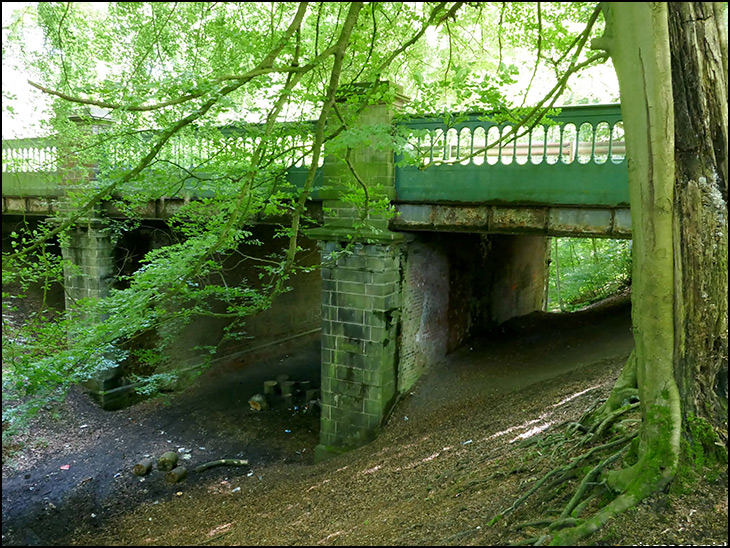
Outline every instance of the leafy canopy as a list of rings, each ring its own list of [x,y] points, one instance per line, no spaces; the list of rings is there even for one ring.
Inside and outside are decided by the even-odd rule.
[[[42,312],[22,329],[3,339],[3,390],[27,404],[4,409],[6,421],[40,405],[77,382],[127,359],[136,338],[165,326],[158,350],[141,352],[154,369],[167,344],[180,344],[173,334],[195,317],[229,318],[229,335],[241,334],[245,318],[267,308],[301,266],[300,230],[313,223],[306,210],[326,144],[328,155],[345,160],[367,131],[370,140],[401,153],[406,142],[392,127],[355,127],[365,105],[394,100],[393,88],[375,83],[396,82],[411,99],[405,114],[520,108],[527,106],[528,92],[548,83],[549,90],[536,106],[552,107],[568,87],[568,77],[607,58],[588,50],[589,39],[600,32],[600,15],[594,4],[579,3],[349,2],[143,2],[77,3],[43,2],[19,12],[8,27],[3,50],[18,52],[19,65],[30,74],[31,85],[52,99],[54,115],[46,124],[57,143],[58,176],[67,182],[66,206],[52,222],[18,228],[13,252],[3,254],[3,281],[21,285],[61,283],[61,262],[51,246],[63,242],[76,222],[110,201],[127,213],[128,221],[109,225],[116,238],[140,225],[139,209],[151,199],[195,193],[203,198],[185,205],[170,221],[175,241],[146,255],[143,267],[118,283],[105,299],[77,303],[77,313],[64,319]],[[281,252],[263,256],[241,251],[258,246],[250,228],[262,215],[288,218],[280,227]],[[233,285],[220,284],[225,258],[233,256],[259,265],[260,279]],[[43,45],[35,50],[25,45],[33,24],[43,29]],[[519,94],[507,94],[520,75],[518,56],[529,60]],[[297,187],[287,183],[286,172],[294,164],[305,174]],[[344,193],[361,206],[368,195],[358,191],[356,173],[352,190]],[[525,123],[536,123],[543,111],[531,109]],[[94,179],[86,180],[87,165],[97,165]],[[364,205],[388,209],[388,203],[372,200]],[[145,381],[153,385],[161,379],[152,375]],[[342,110],[336,100],[353,106]]]

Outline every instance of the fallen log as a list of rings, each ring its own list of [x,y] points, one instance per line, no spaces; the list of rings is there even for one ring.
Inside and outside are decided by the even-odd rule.
[[[211,468],[218,466],[247,466],[249,463],[249,461],[245,459],[217,459],[219,460],[210,461],[200,465],[195,468],[195,472],[199,473]]]
[[[165,476],[166,481],[170,483],[176,483],[182,481],[187,475],[187,471],[184,467],[180,466],[167,472]]]
[[[143,476],[150,472],[154,463],[154,460],[150,458],[145,458],[135,465],[132,470],[133,474],[137,476]]]
[[[176,466],[178,459],[178,454],[173,451],[168,451],[158,458],[157,465],[159,470],[167,472],[172,470]]]

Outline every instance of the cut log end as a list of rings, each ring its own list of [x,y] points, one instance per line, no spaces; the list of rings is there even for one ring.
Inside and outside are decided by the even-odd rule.
[[[133,474],[137,476],[143,476],[150,472],[154,463],[153,459],[149,458],[145,458],[134,466],[132,470]]]
[[[166,473],[165,478],[168,483],[177,483],[183,480],[187,475],[187,471],[184,467],[180,466],[175,468],[172,470]]]
[[[256,394],[249,399],[248,402],[252,410],[256,411],[260,411],[269,408],[267,400],[265,396],[260,394]]]
[[[159,470],[164,472],[171,471],[176,466],[178,459],[178,455],[175,451],[170,451],[165,453],[158,459],[157,464]]]

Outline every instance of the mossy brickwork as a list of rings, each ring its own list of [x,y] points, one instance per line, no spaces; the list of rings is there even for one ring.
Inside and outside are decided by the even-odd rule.
[[[318,194],[323,200],[324,226],[309,235],[322,241],[322,340],[320,445],[316,448],[316,458],[320,459],[364,444],[373,439],[397,396],[397,380],[399,313],[401,305],[402,249],[405,235],[388,230],[390,215],[386,208],[377,207],[377,202],[388,204],[395,196],[395,170],[393,150],[376,142],[376,137],[368,137],[359,145],[327,157],[323,169],[324,189]],[[362,111],[356,123],[358,127],[392,125],[393,107],[385,104],[372,104]],[[359,107],[352,103],[342,103],[340,112],[351,112]]]
[[[88,219],[73,228],[62,246],[62,254],[65,262],[64,271],[66,310],[67,314],[75,314],[77,301],[87,299],[102,299],[107,295],[114,280],[115,271],[114,260],[114,246],[107,223],[102,219]],[[85,387],[105,409],[114,409],[126,405],[129,391],[122,388],[125,383],[122,366],[118,366],[104,370],[85,383]]]
[[[396,396],[397,366],[397,340],[401,292],[401,257],[398,245],[367,244],[356,245],[352,253],[341,257],[334,263],[328,262],[332,254],[341,251],[342,244],[338,242],[326,242],[322,253],[324,266],[322,270],[322,377],[321,382],[322,410],[319,453],[359,446],[373,439],[378,428]]]
[[[115,278],[114,250],[115,246],[107,220],[97,204],[80,218],[67,234],[61,245],[64,267],[65,303],[66,313],[70,315],[78,314],[77,302],[88,299],[102,299],[107,296]],[[99,372],[85,383],[85,387],[104,409],[115,409],[127,405],[129,392],[121,364]],[[66,160],[60,171],[64,193],[58,208],[62,211],[73,213],[77,205],[73,196],[94,181],[96,170],[95,163],[78,158],[72,153],[64,153]],[[95,115],[71,116],[83,135],[102,132],[110,122]]]
[[[75,227],[62,247],[63,257],[67,264],[64,271],[66,294],[66,311],[72,311],[77,301],[90,298],[103,298],[108,292],[113,279],[114,262],[113,257],[114,246],[110,238],[109,231],[104,221],[97,219],[92,219],[81,225]]]

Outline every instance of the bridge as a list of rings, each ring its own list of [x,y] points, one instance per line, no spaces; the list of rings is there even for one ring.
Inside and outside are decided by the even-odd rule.
[[[544,307],[549,236],[571,235],[631,238],[627,171],[620,105],[567,106],[549,121],[507,140],[515,125],[486,113],[397,121],[396,110],[377,104],[366,109],[362,124],[389,124],[406,136],[410,161],[374,146],[356,152],[352,162],[360,177],[389,200],[398,214],[392,218],[371,212],[353,252],[332,262],[330,258],[347,244],[362,213],[341,197],[342,188],[354,176],[345,164],[328,156],[318,168],[311,208],[322,224],[307,233],[309,250],[318,251],[322,269],[294,281],[294,291],[251,324],[249,334],[262,348],[280,341],[320,340],[321,350],[321,423],[318,459],[364,444],[374,437],[398,395],[410,389],[429,364],[457,347],[472,333]],[[60,210],[67,187],[56,143],[49,139],[3,141],[2,191],[4,227],[20,218],[44,218]],[[66,274],[66,288],[72,298],[105,296],[115,271],[115,243],[110,238],[103,218],[124,217],[124,212],[109,204],[76,229],[63,251],[64,257],[81,269]],[[150,222],[164,223],[185,203],[205,195],[206,188],[189,180],[174,192],[150,200],[137,213]],[[200,144],[185,152],[175,151],[175,163],[200,166],[213,145],[235,149],[238,138],[234,128],[224,130],[222,142]],[[92,383],[92,389],[113,407],[117,393],[124,393],[122,364],[117,373]],[[287,170],[287,181],[299,187],[309,166],[304,158]],[[123,156],[108,153],[109,164],[134,161],[128,148]],[[146,250],[165,244],[148,235]],[[85,183],[93,183],[95,165]]]

